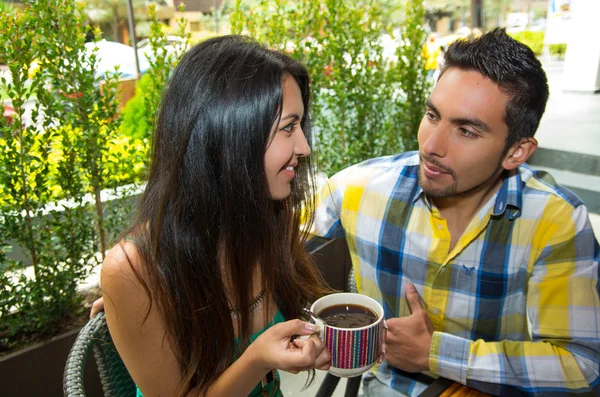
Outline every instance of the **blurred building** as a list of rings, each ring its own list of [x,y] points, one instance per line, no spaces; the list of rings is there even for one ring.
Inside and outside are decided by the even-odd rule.
[[[522,29],[534,27],[534,30],[538,28],[543,29],[549,2],[550,0],[461,0],[452,2],[441,0],[434,0],[426,3],[426,15],[431,31],[446,34],[454,32],[461,28],[477,28],[485,30],[500,26],[516,29]]]
[[[24,8],[25,6],[25,5],[22,0],[1,0],[5,3],[8,4],[13,7],[20,8]]]
[[[218,25],[226,22],[219,14],[215,14],[215,10],[221,10],[225,2],[224,0],[167,0],[174,6],[175,12],[174,18],[171,21],[171,27],[176,28],[176,20],[182,17],[188,20],[187,31],[194,36],[202,36],[202,31],[209,31],[214,32],[218,30],[222,32],[226,31],[222,28],[217,30]],[[182,3],[184,6],[184,11],[180,13],[179,7]]]

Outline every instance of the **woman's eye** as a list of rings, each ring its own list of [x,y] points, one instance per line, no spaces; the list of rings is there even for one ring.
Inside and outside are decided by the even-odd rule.
[[[279,129],[282,131],[284,131],[290,133],[293,131],[297,123],[293,122]]]

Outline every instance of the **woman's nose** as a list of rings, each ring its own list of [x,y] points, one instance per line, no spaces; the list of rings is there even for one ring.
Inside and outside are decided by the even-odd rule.
[[[295,154],[299,157],[306,157],[310,155],[311,151],[310,145],[309,145],[307,140],[303,132],[302,132],[298,134],[297,135],[297,139],[295,145]]]

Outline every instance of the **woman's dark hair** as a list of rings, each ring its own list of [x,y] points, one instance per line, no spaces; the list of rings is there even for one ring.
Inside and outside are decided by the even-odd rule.
[[[489,78],[500,87],[502,91],[510,97],[506,111],[505,120],[509,131],[505,146],[505,151],[520,139],[533,137],[536,132],[545,109],[549,94],[549,90],[546,75],[540,62],[530,48],[510,37],[503,28],[498,28],[471,40],[457,40],[449,46],[444,57],[444,65],[440,74],[440,78],[448,68],[457,68],[465,70],[474,70]]]
[[[312,168],[308,157],[300,158],[291,194],[286,200],[271,200],[264,164],[264,154],[270,141],[272,128],[281,116],[284,78],[293,77],[299,85],[305,110],[301,126],[310,144],[309,107],[309,77],[305,67],[284,54],[267,49],[250,39],[240,36],[224,36],[203,41],[187,52],[174,72],[164,93],[155,128],[149,179],[133,225],[127,233],[137,235],[136,243],[148,280],[148,285],[138,276],[163,318],[169,339],[180,366],[182,377],[178,393],[184,394],[193,389],[204,391],[249,344],[251,318],[249,303],[253,297],[253,277],[259,269],[266,292],[287,319],[299,317],[302,306],[325,292],[323,279],[304,251],[307,229],[300,229],[300,208],[315,208],[307,201],[313,196]],[[239,341],[235,342],[233,322],[230,312],[231,307],[241,308],[238,321]],[[304,211],[302,223],[312,216],[311,211]]]

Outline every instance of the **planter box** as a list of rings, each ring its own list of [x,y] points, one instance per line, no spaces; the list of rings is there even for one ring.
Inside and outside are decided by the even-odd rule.
[[[63,374],[67,357],[71,348],[80,329],[79,328],[53,338],[50,340],[0,358],[0,380],[1,390],[0,394],[4,397],[63,397]],[[103,394],[92,350],[89,355],[85,370],[85,389],[87,397],[102,397]]]

